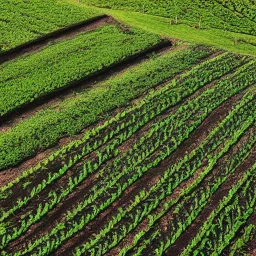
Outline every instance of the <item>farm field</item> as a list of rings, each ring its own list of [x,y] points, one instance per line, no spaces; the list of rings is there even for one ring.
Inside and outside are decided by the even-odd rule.
[[[0,16],[0,76],[0,256],[78,255],[107,256],[124,255],[189,256],[193,255],[256,256],[256,69],[255,18],[256,2],[247,0],[240,4],[236,1],[172,1],[167,5],[165,1],[98,1],[49,0],[45,1],[0,0],[3,7]],[[214,43],[202,43],[202,37],[214,30]],[[175,33],[175,23],[177,18],[185,30]],[[238,42],[225,41],[233,33],[237,35]],[[183,33],[191,33],[191,28],[197,31],[195,36],[184,37]],[[169,19],[169,23],[163,23],[168,32],[161,31],[161,21]],[[196,26],[198,14],[202,24]]]

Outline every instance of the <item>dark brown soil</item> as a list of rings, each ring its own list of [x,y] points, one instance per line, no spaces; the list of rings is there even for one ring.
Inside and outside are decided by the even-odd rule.
[[[175,244],[166,250],[166,255],[172,255],[176,256],[180,255],[182,251],[189,243],[194,236],[199,232],[200,228],[211,213],[218,205],[221,200],[226,196],[227,196],[229,192],[233,185],[239,181],[244,173],[255,163],[256,159],[256,147],[254,147],[251,154],[238,168],[235,173],[230,176],[220,187],[217,191],[212,197],[210,203],[208,203],[201,213],[196,219],[180,237],[176,240]]]
[[[179,104],[174,107],[172,107],[168,110],[165,111],[160,115],[156,117],[151,121],[144,126],[141,130],[134,134],[133,134],[131,138],[122,144],[119,148],[120,151],[123,152],[127,151],[142,135],[144,133],[149,129],[151,123],[155,122],[157,120],[163,119],[171,114],[177,110],[181,104],[183,104],[185,100],[189,100],[195,97],[205,89],[213,86],[213,83],[207,85],[203,88],[199,90],[189,97],[180,102]],[[66,199],[64,200],[63,204],[59,204],[58,209],[53,210],[49,215],[45,221],[52,224],[56,221],[57,217],[60,217],[61,213],[66,212],[67,208],[66,207],[71,205],[80,200],[86,194],[86,191],[89,191],[90,187],[87,183],[91,181],[86,180],[83,184]],[[47,191],[42,193],[38,199],[37,199],[25,209],[23,211],[27,212],[40,202],[49,191],[51,186],[45,190]],[[40,235],[43,233],[41,233],[44,229],[44,227],[47,228],[47,224],[43,223],[39,223],[35,225],[36,231],[33,230],[33,235],[40,231]],[[62,180],[66,178],[64,177],[52,186],[61,186]],[[93,183],[96,183],[95,177],[98,174],[94,174],[89,180],[93,179]],[[19,217],[23,213],[18,213],[14,221],[12,222],[18,221]],[[23,237],[27,240],[31,236],[27,234]],[[20,238],[15,243],[20,244],[23,242],[19,242]],[[72,173],[76,168],[71,168],[73,169],[69,171]],[[164,86],[161,83],[157,88]],[[13,247],[16,245],[12,245],[9,247]],[[30,230],[34,229],[32,227]],[[150,178],[145,178],[148,179]]]
[[[98,216],[96,220],[88,224],[85,229],[77,234],[72,238],[66,242],[64,242],[60,249],[56,253],[55,255],[68,255],[75,246],[80,244],[88,239],[92,234],[97,233],[99,226],[101,226],[108,222],[109,218],[114,215],[116,211],[119,207],[124,208],[137,193],[142,189],[148,190],[162,175],[165,169],[173,164],[190,151],[198,145],[207,133],[209,133],[230,110],[232,104],[236,103],[236,101],[242,96],[235,95],[212,113],[195,132],[191,134],[189,138],[183,143],[179,147],[170,157],[163,161],[159,167],[153,168],[147,172],[147,174],[137,181],[114,203],[105,211]]]

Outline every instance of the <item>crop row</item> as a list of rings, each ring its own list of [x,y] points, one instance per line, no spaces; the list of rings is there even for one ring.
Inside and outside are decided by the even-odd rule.
[[[117,145],[119,145],[130,136],[140,127],[155,116],[168,107],[178,102],[175,96],[173,101],[169,96],[172,91],[172,95],[182,95],[183,97],[187,96],[179,90],[183,90],[183,86],[174,88],[170,87],[168,91],[167,88],[161,88],[165,97],[158,97],[158,102],[154,101],[153,98],[158,96],[159,92],[152,94],[142,102],[141,109],[137,109],[135,113],[131,116],[127,116],[130,120],[125,120],[125,115],[121,114],[118,116],[123,119],[119,127],[118,122],[114,122],[118,129],[116,131],[120,133],[118,137],[108,144],[104,150],[106,152],[111,153],[110,147],[114,151]],[[2,215],[1,220],[3,220],[25,205],[36,195],[46,188],[47,184],[51,184],[55,180],[61,176],[79,159],[92,150],[95,149],[103,143],[105,143],[108,139],[112,138],[116,130],[112,130],[112,133],[109,137],[106,130],[102,133],[107,136],[105,138],[102,134],[95,131],[91,134],[95,135],[91,138],[94,140],[86,140],[86,149],[84,146],[80,155],[75,155],[75,161],[69,160],[69,163],[60,169],[58,173],[47,173],[47,178],[43,179],[37,186],[33,179],[20,181],[22,188],[18,189],[20,194],[23,189],[28,196],[19,199],[15,204],[11,203],[10,196],[5,199],[8,204],[9,210],[5,210]],[[199,106],[189,106],[184,107],[173,116],[168,119],[166,119],[164,125],[170,121],[170,120],[174,121],[176,116],[180,123],[183,120],[180,115],[185,110],[191,115]],[[144,115],[140,122],[133,123],[140,115]],[[75,176],[77,180],[79,180],[80,170],[76,170],[77,175]],[[101,135],[103,139],[101,139],[98,144],[96,138]],[[71,145],[76,147],[82,145],[77,142]],[[4,194],[11,195],[11,191],[7,189]],[[193,93],[189,89],[189,87],[186,87],[186,93]],[[201,79],[206,79],[208,73],[201,77]],[[183,78],[182,80],[187,86],[188,81]],[[32,184],[24,187],[24,183]],[[185,121],[189,116],[190,115],[185,115]],[[196,102],[200,101],[202,98],[198,98]],[[100,154],[99,154],[100,158],[105,158]],[[159,124],[157,129],[163,125]],[[73,190],[69,188],[68,191],[70,192]],[[194,91],[199,86],[195,86]],[[105,128],[110,128],[107,126],[102,126]],[[191,73],[190,80],[193,77]],[[188,109],[192,109],[192,111],[187,111]],[[125,113],[131,113],[131,110]],[[76,181],[76,185],[80,184]],[[109,124],[112,126],[113,122]],[[201,87],[203,84],[201,81]],[[99,167],[98,163],[96,166]],[[206,83],[206,80],[203,82]],[[96,160],[97,163],[99,160]],[[131,124],[131,126],[127,126]]]
[[[208,161],[210,162],[194,183],[192,183],[188,189],[183,193],[186,195],[179,204],[177,204],[173,210],[173,218],[166,226],[165,234],[161,234],[161,229],[157,226],[152,229],[146,236],[146,240],[150,242],[150,251],[154,251],[157,255],[161,255],[170,245],[174,243],[177,239],[193,221],[207,204],[208,204],[211,197],[228,178],[230,174],[234,173],[239,166],[250,153],[251,149],[256,144],[256,139],[254,135],[256,130],[255,127],[248,131],[247,139],[243,142],[241,147],[236,148],[233,152],[233,145],[231,149],[225,146],[218,154]],[[142,239],[139,247],[137,244],[136,255],[140,253],[143,248],[149,249]],[[223,153],[228,152],[232,153],[232,157],[227,158],[223,157]],[[216,164],[220,166],[217,173],[213,174],[211,170],[216,170]],[[165,211],[168,209],[165,206]]]
[[[11,238],[12,232],[8,231],[8,239],[4,239],[6,243],[11,239],[14,239],[23,232],[25,227],[28,228],[32,221],[36,221],[46,213],[52,206],[57,204],[63,196],[67,196],[67,193],[71,193],[75,186],[79,185],[79,183],[87,177],[88,169],[88,163],[85,163],[85,168],[82,170],[77,170],[77,176],[72,178],[72,182],[68,182],[66,189],[63,189],[65,184],[62,185],[61,194],[57,195],[55,191],[50,191],[47,201],[51,202],[44,205],[49,209],[46,210],[41,204],[34,212],[34,216],[32,213],[28,213],[27,218],[23,218],[19,232],[17,232],[17,227],[14,228],[14,236]],[[144,144],[146,139],[142,138],[139,143],[134,146],[135,149],[122,156],[122,158],[116,160],[108,167],[109,171],[115,168],[115,172],[119,171],[116,169],[120,169],[120,173],[114,175],[113,170],[111,174],[111,179],[115,179],[125,172],[118,167],[125,159],[129,159],[127,165],[131,164],[134,168],[137,165],[135,164],[141,162],[140,155],[136,154],[136,150],[143,153],[141,156],[145,158],[150,152],[152,153],[159,145],[159,141],[157,141],[156,146],[152,145],[150,150],[149,145]],[[102,171],[100,176],[104,180],[91,189],[95,192],[95,197],[91,197],[89,200],[90,202],[94,200],[96,196],[105,191],[107,182],[106,177],[106,172]],[[31,194],[32,199],[35,195],[35,191],[39,193],[42,186],[37,186],[37,188],[34,188]],[[155,127],[154,127],[148,137],[157,136],[154,134],[157,130]],[[18,203],[17,207],[21,207],[22,203],[26,204],[28,200],[26,197],[23,201]],[[167,127],[163,130],[165,133],[165,137],[162,143],[169,137],[171,133],[169,133],[167,137],[166,132],[168,129]],[[169,122],[164,121],[158,126],[158,130],[161,128]],[[14,212],[12,210],[6,213],[5,217]],[[116,143],[120,143],[120,138],[116,138]],[[183,113],[181,111],[175,116],[180,117],[180,112]],[[56,200],[51,200],[53,196]],[[175,120],[174,117],[169,119]],[[96,165],[96,170],[99,165]],[[113,141],[109,144],[112,145]],[[133,158],[130,156],[134,155]],[[131,134],[133,132],[128,132]],[[191,113],[188,114],[191,115]]]
[[[33,223],[38,220],[45,214],[65,196],[72,192],[75,186],[79,185],[82,180],[86,178],[88,171],[78,169],[74,178],[75,182],[73,181],[68,183],[69,185],[58,197],[55,191],[49,192],[49,198],[43,206],[40,204],[38,208],[39,210],[34,211],[34,215],[30,212],[27,213],[27,218],[24,218],[20,224],[22,228],[17,231],[17,227],[14,228],[14,236],[10,236],[12,232],[8,232],[8,239],[5,239],[5,243],[15,238],[31,225]],[[173,126],[168,132],[162,128],[172,121],[173,123],[177,119],[180,123],[186,120],[194,113],[198,110],[199,106],[203,108],[207,106],[209,110],[205,111],[205,115],[211,111],[211,107],[208,103],[208,100],[212,98],[219,97],[219,93],[213,94],[213,90],[209,90],[195,100],[193,104],[190,103],[180,108],[175,115],[171,116],[163,122],[154,127],[151,131],[152,134],[161,128],[163,131],[163,141],[170,135],[175,127]],[[24,186],[23,189],[27,191],[28,196],[25,196],[22,200],[21,198],[12,206],[10,199],[7,198],[8,206],[11,207],[8,211],[3,212],[1,220],[3,220],[25,205],[38,194],[49,184],[66,173],[73,161],[69,161],[69,164],[60,169],[58,173],[48,174],[48,178],[42,180],[42,182],[35,186],[34,182],[30,180],[31,185],[30,190],[28,186]],[[128,127],[128,131],[124,130],[124,136],[118,138],[113,140],[106,149],[102,149],[108,154],[112,152],[109,147],[114,151],[116,147],[115,146],[121,144],[126,138],[124,137],[128,134],[128,138],[141,125],[151,118],[152,118],[152,113],[148,112],[151,116],[151,117],[144,116],[145,120],[142,119],[142,123],[137,123],[137,126]],[[167,107],[164,103],[164,109],[159,108],[161,100],[155,104],[157,104],[157,110],[154,115],[156,115]],[[148,101],[144,101],[142,105],[145,106],[150,106],[145,103],[152,103],[153,96],[151,94]],[[179,89],[183,90],[183,87],[177,87],[176,90],[172,89],[173,94],[182,95],[182,93],[178,93]],[[169,99],[170,92],[164,88],[161,89],[165,92],[166,99]],[[98,157],[107,159],[108,157],[101,154],[101,151]],[[96,159],[96,169],[101,165],[97,163],[102,161]],[[216,107],[217,101],[213,100],[212,108]],[[177,101],[169,101],[169,105],[171,105]],[[91,149],[90,142],[86,145]],[[187,84],[187,80],[181,80],[186,84]],[[205,116],[200,114],[201,120]],[[76,157],[80,159],[83,154]],[[196,120],[197,116],[195,114],[194,119]],[[132,120],[136,120],[134,116],[133,116]],[[51,200],[53,196],[56,200]],[[84,166],[88,167],[87,162]],[[187,93],[189,92],[189,88],[187,88]],[[85,152],[85,148],[83,148],[83,152]],[[201,78],[205,78],[203,75]],[[159,139],[162,139],[160,135]],[[179,142],[175,142],[176,145]],[[94,170],[90,170],[90,173]]]
[[[85,155],[91,152],[118,134],[124,129],[138,120],[140,120],[139,125],[143,125],[155,116],[159,114],[167,108],[176,104],[183,98],[191,94],[204,85],[212,80],[222,76],[236,66],[245,62],[245,60],[236,59],[236,57],[228,54],[223,54],[207,61],[197,66],[177,80],[174,80],[161,88],[160,89],[151,91],[146,97],[134,106],[130,107],[104,123],[104,124],[87,132],[82,140],[77,140],[60,150],[55,153],[35,167],[27,171],[23,172],[23,176],[14,181],[1,189],[1,198],[5,197],[10,205],[10,200],[9,195],[13,194],[11,190],[14,184],[20,188],[19,192],[22,188],[21,183],[25,183],[24,179],[27,178],[35,173],[40,173],[40,170],[46,169],[51,170],[52,165],[56,166],[56,162],[65,161],[69,168]],[[29,186],[26,186],[26,191],[30,190]],[[26,181],[33,182],[32,178]]]
[[[158,130],[162,131],[162,134],[164,134],[164,138],[161,138],[161,140],[159,140],[160,134],[156,133],[157,129],[156,127],[153,128],[154,132],[148,132],[150,137],[154,134],[156,137],[155,147],[152,143],[152,152],[154,152],[159,145],[160,141],[169,139],[167,138],[176,134],[168,133],[166,132],[170,130],[172,131],[172,129],[164,129],[163,125],[159,125]],[[200,103],[203,104],[205,103],[203,102],[207,102],[207,97],[203,95],[200,99],[201,100],[197,99],[195,101],[195,105],[188,104],[187,107],[183,107],[183,109],[181,108],[179,112],[175,115],[180,118],[181,113],[186,113],[185,115],[191,116],[190,110],[194,108],[200,108]],[[150,154],[151,148],[150,146],[145,143],[148,141],[143,138],[141,141],[140,149],[144,156],[145,159],[146,155]],[[130,168],[128,169],[133,169],[134,165],[136,166],[136,162],[139,163],[142,161],[141,157],[136,154],[135,154],[136,150],[134,151],[135,150],[132,151],[134,160],[129,160],[130,158],[126,156],[126,160],[127,158],[128,164],[132,164]],[[108,183],[104,181],[104,190],[107,186],[106,184],[111,187],[119,178],[121,176],[112,172],[111,179],[115,178],[114,179],[111,183],[109,181]],[[184,132],[186,132],[186,130],[181,130],[180,134],[178,133],[177,135],[179,140],[176,142],[172,142],[172,147],[175,146],[176,148],[178,143],[179,145],[180,136],[184,138]],[[94,197],[102,193],[102,186],[101,189],[98,186],[97,188],[93,190],[95,195],[93,198],[89,198],[90,200],[86,202],[92,201],[96,198]],[[107,200],[107,204],[105,205],[104,203],[103,208],[110,203],[108,201],[112,202],[116,198],[118,197],[112,197]],[[98,211],[101,207],[100,204],[99,206],[95,208],[94,206],[92,212]],[[122,190],[129,185],[130,180],[126,178],[125,180],[128,180],[128,182],[125,182],[124,188]],[[228,97],[227,92],[223,91],[222,91],[224,99],[226,97]],[[213,105],[213,109],[214,108],[214,104],[218,105],[219,101],[211,101]],[[214,95],[215,95],[215,91],[213,91],[209,90],[208,95],[209,97],[210,92]],[[138,176],[135,176],[135,180],[130,179],[133,183],[136,179],[137,181]],[[79,229],[77,225],[75,225],[73,230]],[[199,118],[203,119],[203,117],[200,112]],[[80,223],[83,223],[85,220],[84,217]],[[127,170],[122,165],[123,171]],[[90,214],[87,214],[87,218],[90,218]],[[74,232],[68,232],[69,236]],[[170,154],[170,148],[169,150],[167,149],[168,154]],[[204,112],[207,114],[209,110],[210,112],[210,106],[208,111]],[[119,188],[118,190],[117,188],[118,193],[116,194],[120,194]],[[155,164],[156,161],[156,165],[157,164],[157,160],[153,162]],[[199,124],[198,121],[195,120],[196,123]],[[166,122],[165,125],[168,125],[168,122]],[[87,203],[83,206],[87,206],[88,203]],[[58,227],[63,227],[63,224]],[[138,146],[136,145],[136,149],[138,149]],[[238,88],[234,90],[239,90],[239,88]],[[151,162],[151,167],[152,167],[152,160]],[[79,207],[79,210],[81,210],[81,207]],[[75,217],[71,215],[73,219]],[[56,232],[56,229],[54,229],[54,232]],[[58,245],[59,242],[54,245]],[[32,246],[30,246],[30,249],[32,249]],[[187,112],[183,111],[186,109]],[[122,182],[121,184],[120,183],[122,189]],[[228,91],[231,93],[231,90]],[[50,240],[53,242],[53,239]],[[235,88],[236,84],[234,84]],[[66,237],[62,237],[63,239]],[[219,95],[217,96],[220,98]],[[220,100],[221,103],[221,99],[218,100]]]
[[[122,30],[118,27],[113,25],[108,25],[96,29],[92,31],[82,33],[73,38],[47,46],[40,51],[18,58],[15,60],[1,65],[0,70],[1,74],[0,81],[0,117],[22,106],[50,93],[55,90],[66,86],[70,83],[93,74],[102,69],[110,66],[124,59],[159,43],[161,40],[158,36],[150,34],[133,29],[128,32]]]
[[[215,254],[219,255],[234,236],[242,224],[244,224],[250,215],[252,214],[256,204],[256,181],[255,176],[256,164],[254,164],[232,188],[227,196],[219,203],[218,207],[214,209],[208,218],[204,223],[197,235],[192,240],[188,247],[183,251],[182,256],[194,254],[193,255]]]
[[[93,235],[89,241],[83,245],[78,247],[76,251],[76,255],[81,255],[84,251],[100,255],[105,253],[119,242],[122,238],[126,236],[128,232],[137,226],[140,221],[152,211],[152,209],[156,208],[162,199],[171,194],[174,189],[185,179],[192,175],[195,170],[201,163],[200,159],[191,157],[191,160],[189,155],[184,162],[186,163],[179,162],[166,171],[156,185],[152,186],[148,192],[142,191],[135,199],[136,204],[140,203],[136,209],[133,204],[125,209],[118,209],[122,212],[114,216],[107,223],[104,227],[102,227],[98,234]],[[249,121],[246,125],[242,125],[243,120],[240,120],[241,130],[237,129],[236,128],[237,134],[232,133],[236,127],[231,127],[232,131],[225,131],[233,136],[231,140],[227,140],[224,148],[222,154],[229,148],[232,143],[238,139],[237,135],[242,133],[250,123]],[[210,150],[217,147],[217,144],[211,144],[210,138],[202,143],[203,144],[209,142],[203,146],[201,144],[201,149],[207,147],[206,151],[203,152],[205,156]],[[221,153],[216,157],[214,153],[209,155],[209,159],[214,161],[210,162],[210,168],[213,165],[216,158],[220,157]],[[216,143],[219,138],[217,136],[216,129],[211,138]],[[125,220],[120,225],[114,226],[120,221],[121,215]],[[154,218],[149,218],[150,224],[154,224]],[[194,157],[195,151],[191,153]],[[196,181],[199,182],[202,177],[201,177]],[[141,194],[143,198],[138,199]],[[213,148],[208,147],[209,143]],[[189,162],[189,165],[185,164]],[[183,170],[182,167],[186,167]],[[145,199],[145,193],[147,196]],[[136,239],[138,239],[137,235]]]
[[[184,79],[182,83],[173,87],[173,84],[168,84],[159,90],[153,92],[142,100],[136,105],[125,110],[100,126],[87,132],[82,140],[72,142],[67,146],[56,152],[47,159],[34,168],[24,172],[22,177],[2,188],[1,199],[5,198],[8,203],[9,209],[11,205],[11,197],[13,193],[12,189],[16,189],[19,188],[19,193],[26,191],[27,195],[34,188],[35,184],[34,177],[37,179],[38,173],[42,177],[41,180],[48,178],[51,184],[53,180],[60,177],[64,172],[60,170],[60,174],[54,173],[53,174],[55,178],[53,179],[51,173],[49,172],[56,163],[57,162],[65,161],[64,169],[66,170],[75,164],[83,157],[87,154],[95,150],[119,134],[125,133],[127,129],[132,129],[135,131],[157,115],[171,106],[175,105],[184,97],[191,94],[199,88],[199,82],[190,85],[191,89],[189,89],[189,81],[197,81],[194,79],[200,79],[200,86],[202,86],[206,83],[224,73],[229,71],[229,68],[223,70],[223,72],[217,73],[215,77],[215,69],[218,69],[219,62],[223,63],[230,60],[229,56],[225,55],[216,58],[199,66],[202,68],[208,68],[209,72],[200,74],[199,77],[199,68],[190,71],[190,78]],[[177,95],[181,94],[183,96],[170,98],[170,94]],[[47,174],[43,175],[45,168],[49,170]],[[211,71],[213,72],[213,76],[208,76]],[[23,183],[31,184],[24,187]],[[69,155],[66,161],[65,159],[65,155]],[[185,93],[180,93],[185,90],[183,89],[186,88]],[[136,121],[140,119],[140,123]],[[71,153],[73,157],[69,157]],[[156,97],[158,100],[154,100]],[[48,184],[47,180],[45,183]]]
[[[145,62],[133,68],[129,69],[122,74],[118,76],[113,77],[89,90],[79,93],[79,97],[74,97],[65,100],[56,107],[44,110],[21,122],[7,132],[1,133],[0,138],[0,145],[2,152],[0,159],[0,170],[19,163],[22,160],[33,155],[38,151],[53,145],[63,136],[73,135],[79,132],[84,128],[94,122],[99,121],[106,112],[127,104],[132,99],[140,95],[144,92],[162,82],[172,78],[175,74],[179,73],[188,68],[192,65],[199,62],[201,58],[208,57],[211,53],[210,49],[199,47],[194,47],[181,51],[176,51],[168,53]]]
[[[244,255],[245,253],[244,248],[251,239],[255,239],[256,228],[255,224],[251,224],[253,223],[246,225],[245,226],[240,233],[242,232],[242,234],[237,238],[233,241],[232,245],[229,245],[229,247],[225,255],[233,256]],[[255,208],[254,211],[256,210]]]

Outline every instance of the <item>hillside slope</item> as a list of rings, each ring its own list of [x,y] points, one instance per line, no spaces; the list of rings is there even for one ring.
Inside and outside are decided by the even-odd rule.
[[[5,11],[0,20],[4,21],[3,33],[7,40],[0,58],[0,256],[122,256],[126,255],[151,256],[235,256],[239,255],[254,256],[256,248],[256,50],[252,42],[256,36],[210,28],[203,29],[190,24],[170,24],[170,18],[128,11],[88,7],[74,0],[50,1],[7,0],[13,3],[4,7]],[[13,8],[17,14],[7,19]],[[247,12],[247,18],[253,22],[253,16]],[[17,42],[11,43],[17,32]],[[233,38],[242,40],[234,44]],[[31,35],[33,28],[37,31]]]

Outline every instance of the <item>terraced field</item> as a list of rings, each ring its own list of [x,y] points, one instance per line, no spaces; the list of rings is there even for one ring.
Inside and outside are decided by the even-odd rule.
[[[85,13],[85,20],[80,20],[81,16],[54,17],[51,29],[42,24],[38,25],[43,34],[28,35],[17,43],[4,48],[0,58],[0,245],[1,255],[66,255],[174,255],[255,255],[256,248],[256,60],[253,56],[242,55],[202,45],[166,38],[124,25],[92,8],[47,0],[53,7],[49,14],[55,12],[57,4],[65,6],[63,10]],[[19,13],[34,13],[37,9],[39,21],[47,2],[37,1],[25,8],[26,0],[20,0],[16,7]],[[11,2],[3,6],[7,9],[11,7]],[[7,31],[9,24],[4,35],[11,40]]]

